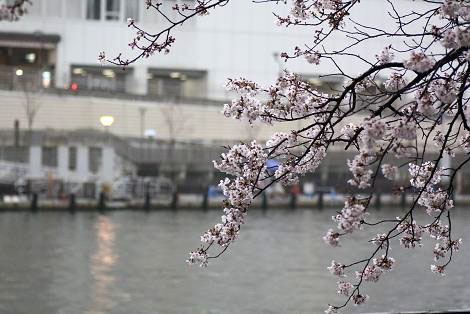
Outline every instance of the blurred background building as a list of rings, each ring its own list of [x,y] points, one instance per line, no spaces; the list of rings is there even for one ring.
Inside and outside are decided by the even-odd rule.
[[[222,87],[227,78],[243,76],[263,84],[272,84],[286,65],[278,55],[288,47],[301,46],[312,39],[311,30],[276,28],[271,5],[254,5],[249,1],[236,1],[214,14],[189,20],[175,31],[176,42],[170,54],[154,56],[136,63],[125,69],[98,64],[98,53],[103,50],[111,57],[121,54],[131,57],[137,53],[128,47],[135,33],[125,24],[128,17],[134,18],[139,26],[150,32],[160,30],[166,21],[155,12],[147,9],[143,0],[32,0],[28,14],[18,22],[11,23],[3,22],[0,32],[0,182],[5,189],[21,186],[25,189],[34,189],[34,181],[50,194],[59,195],[74,191],[93,198],[104,185],[115,192],[136,193],[134,183],[130,189],[127,184],[137,180],[163,178],[177,183],[180,191],[195,192],[219,181],[222,175],[213,169],[211,162],[224,150],[222,146],[253,138],[265,140],[275,131],[271,128],[225,119],[221,113],[222,105],[233,97]],[[304,178],[323,186],[337,186],[348,177],[344,163],[348,156],[340,150],[326,161],[318,173]],[[332,65],[311,66],[302,60],[288,62],[289,70],[300,74],[319,89],[328,90],[343,84],[333,76],[320,80],[319,75],[332,72]],[[386,8],[382,2],[369,0],[369,10],[362,13],[364,19],[381,20],[377,25],[383,24]],[[194,4],[195,0],[164,0],[163,8],[171,18],[178,18],[170,8],[176,4]],[[383,45],[357,51],[364,57],[372,57],[388,43],[384,37]],[[343,65],[352,74],[361,71],[360,65],[350,62]],[[288,131],[300,125],[283,123],[275,128]]]

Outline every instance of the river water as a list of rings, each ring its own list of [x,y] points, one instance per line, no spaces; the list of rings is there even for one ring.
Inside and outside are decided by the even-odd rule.
[[[213,262],[208,269],[185,265],[188,250],[197,247],[200,234],[219,220],[219,211],[192,211],[178,210],[149,212],[116,211],[103,214],[86,212],[72,214],[55,212],[33,213],[0,213],[0,313],[61,314],[75,313],[92,314],[116,313],[125,314],[219,314],[322,313],[328,303],[344,300],[336,294],[336,279],[325,270],[332,258],[347,263],[370,252],[372,245],[358,242],[368,240],[367,232],[357,234],[338,249],[328,248],[321,239],[331,222],[332,210],[286,210],[252,211],[239,239],[226,255]],[[343,313],[382,312],[396,310],[455,309],[470,308],[470,209],[454,209],[453,232],[464,239],[463,250],[456,255],[446,277],[437,276],[428,271],[432,260],[432,241],[425,241],[424,247],[409,251],[396,246],[390,254],[396,259],[396,268],[392,273],[384,275],[378,283],[367,284],[365,291],[371,297],[367,305],[350,308]],[[400,209],[384,209],[371,212],[371,219],[400,216]]]

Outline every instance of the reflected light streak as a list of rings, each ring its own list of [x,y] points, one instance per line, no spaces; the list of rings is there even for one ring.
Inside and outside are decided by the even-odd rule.
[[[111,292],[110,289],[115,280],[111,273],[113,266],[117,260],[117,255],[115,255],[113,251],[115,235],[115,227],[108,217],[104,216],[100,216],[95,225],[97,244],[97,248],[95,253],[91,258],[91,271],[94,281],[92,288],[92,297],[93,303],[89,314],[106,313],[111,310],[115,305],[110,296]]]

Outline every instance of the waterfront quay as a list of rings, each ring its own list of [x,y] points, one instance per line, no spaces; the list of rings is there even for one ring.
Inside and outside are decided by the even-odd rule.
[[[96,199],[78,199],[72,195],[62,199],[38,199],[37,196],[23,197],[6,196],[0,204],[0,211],[52,211],[83,210],[87,211],[118,210],[154,210],[199,209],[203,210],[214,209],[221,209],[223,197],[219,196],[211,197],[207,194],[190,194],[179,193],[158,196],[141,199],[125,200],[109,200],[103,195]],[[290,194],[271,196],[262,195],[254,200],[251,208],[264,210],[284,208],[293,209],[312,209],[339,208],[343,206],[345,201],[348,196],[343,194],[335,194],[318,192],[312,195],[296,194]],[[370,207],[377,209],[395,207],[404,207],[411,204],[414,200],[413,195],[405,195],[405,197],[386,194],[376,194],[372,196]],[[470,196],[462,195],[456,195],[453,201],[459,206],[470,206]]]

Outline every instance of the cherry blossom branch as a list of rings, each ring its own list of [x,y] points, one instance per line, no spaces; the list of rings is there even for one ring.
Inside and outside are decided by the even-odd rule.
[[[32,5],[32,4],[31,0],[13,0],[15,1],[11,4],[4,4],[0,5],[0,21],[16,21],[20,19],[23,15],[27,13],[27,5]]]
[[[357,305],[364,303],[369,296],[361,294],[361,286],[367,282],[377,282],[383,274],[392,270],[395,260],[388,254],[395,242],[407,249],[420,247],[423,235],[427,234],[437,242],[432,252],[436,261],[447,257],[445,264],[431,265],[432,272],[443,275],[461,241],[451,238],[451,211],[454,206],[452,198],[456,173],[462,169],[470,157],[456,168],[442,164],[444,157],[470,153],[470,118],[469,91],[470,3],[454,0],[424,1],[432,6],[399,14],[398,4],[388,0],[389,16],[395,28],[387,31],[378,25],[368,25],[353,18],[355,9],[363,5],[357,0],[292,0],[290,12],[286,17],[275,14],[279,26],[313,27],[315,38],[303,48],[292,47],[293,54],[281,53],[283,59],[303,58],[313,67],[323,62],[329,62],[335,71],[323,77],[334,75],[343,80],[343,86],[326,93],[319,92],[299,75],[285,71],[272,85],[263,87],[245,78],[228,79],[227,90],[240,94],[231,103],[224,105],[223,113],[226,117],[271,125],[304,120],[304,126],[290,132],[277,132],[264,144],[255,141],[234,145],[213,164],[217,169],[232,176],[221,181],[219,185],[225,197],[222,220],[201,236],[201,247],[191,252],[187,263],[208,266],[208,260],[220,257],[238,237],[253,199],[275,183],[286,185],[298,184],[300,176],[314,172],[333,148],[354,152],[356,156],[345,163],[351,174],[345,205],[332,217],[337,226],[329,229],[323,239],[331,246],[338,247],[341,239],[365,228],[378,229],[377,235],[366,243],[376,245],[367,257],[343,265],[333,260],[328,270],[343,279],[348,271],[355,271],[356,282],[339,281],[338,292],[346,297],[343,304],[329,306],[325,313],[336,313],[351,302]],[[127,22],[138,33],[130,46],[140,52],[130,60],[119,56],[109,61],[115,65],[125,66],[159,52],[167,53],[175,39],[172,34],[175,27],[198,15],[205,15],[212,9],[226,5],[229,1],[198,0],[194,8],[174,6],[179,18],[174,20],[161,9],[161,3],[148,1],[148,6],[164,17],[169,25],[154,35],[136,26],[133,20]],[[366,222],[367,212],[381,176],[393,184],[393,193],[410,193],[412,202],[402,216],[374,222]],[[399,39],[403,43],[386,46],[372,60],[356,53],[355,49],[373,44],[384,38]],[[352,74],[338,62],[345,58],[365,64],[368,68],[359,75]],[[348,38],[343,46],[331,51],[325,48],[334,34]],[[415,221],[418,210],[424,210],[431,220]],[[287,1],[261,0],[256,2],[283,5]],[[276,167],[268,166],[268,160],[276,160]],[[442,223],[447,216],[448,226]]]

